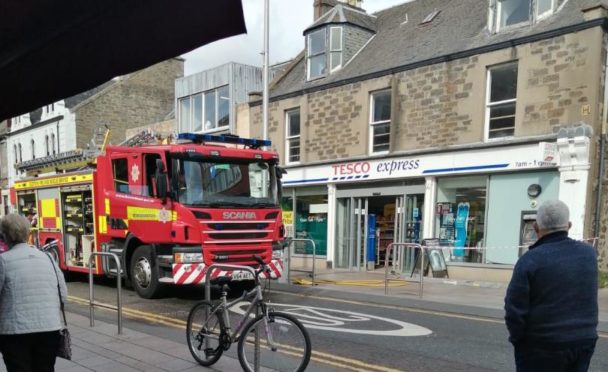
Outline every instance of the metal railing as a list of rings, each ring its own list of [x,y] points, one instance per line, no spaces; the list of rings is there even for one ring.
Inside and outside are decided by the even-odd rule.
[[[307,239],[295,238],[290,240],[287,249],[287,265],[286,263],[287,271],[287,283],[291,285],[291,279],[290,281],[292,271],[291,267],[291,257],[292,259],[291,249],[294,242],[310,242],[312,246],[312,270],[304,270],[300,269],[292,270],[295,272],[308,273],[311,277],[311,283],[314,287],[315,281],[315,276],[316,254],[316,245],[313,239]]]
[[[419,244],[411,243],[391,243],[386,247],[385,264],[385,295],[388,295],[389,273],[389,262],[392,251],[393,253],[393,270],[396,268],[400,268],[404,257],[404,249],[409,248],[420,249],[420,272],[419,274],[420,278],[418,282],[419,286],[418,296],[421,297],[423,296],[423,288],[424,266],[424,247]],[[393,250],[393,246],[397,248],[396,250]]]
[[[122,274],[120,260],[116,254],[108,252],[92,252],[89,258],[89,296],[90,318],[90,326],[94,327],[94,306],[107,307],[107,306],[94,303],[93,267],[92,262],[96,256],[102,256],[113,257],[116,264],[117,272],[117,304],[116,308],[118,316],[117,314],[118,335],[122,334],[122,288],[121,284],[122,280]]]

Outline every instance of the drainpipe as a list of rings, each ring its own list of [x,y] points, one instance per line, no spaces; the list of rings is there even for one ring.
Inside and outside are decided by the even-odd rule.
[[[600,158],[598,174],[598,188],[596,198],[596,203],[595,218],[593,230],[593,237],[597,237],[599,233],[600,217],[601,213],[602,195],[604,176],[605,166],[604,168],[606,145],[606,126],[608,119],[608,47],[605,47],[606,59],[604,69],[604,92],[600,141]]]

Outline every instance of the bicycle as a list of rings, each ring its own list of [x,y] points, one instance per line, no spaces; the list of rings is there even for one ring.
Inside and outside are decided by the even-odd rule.
[[[259,371],[259,367],[263,366],[279,371],[300,372],[305,370],[310,360],[311,354],[310,336],[302,324],[292,315],[274,311],[267,306],[263,299],[263,292],[259,277],[261,273],[270,271],[260,256],[252,256],[261,266],[254,274],[255,286],[251,291],[246,291],[238,298],[230,302],[227,301],[227,279],[223,280],[222,290],[220,300],[215,304],[205,301],[198,302],[190,311],[187,323],[187,339],[189,350],[196,361],[203,366],[211,366],[219,360],[224,351],[228,350],[234,342],[238,342],[238,359],[244,371],[250,372]],[[250,301],[242,322],[232,331],[228,309],[245,299]]]

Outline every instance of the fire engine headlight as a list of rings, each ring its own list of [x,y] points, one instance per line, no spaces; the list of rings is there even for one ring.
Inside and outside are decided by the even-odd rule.
[[[175,253],[175,263],[196,263],[203,262],[203,257],[202,253]]]

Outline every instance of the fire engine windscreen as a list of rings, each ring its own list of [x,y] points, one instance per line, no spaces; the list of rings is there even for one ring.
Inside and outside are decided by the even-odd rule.
[[[178,179],[178,201],[186,205],[208,207],[278,207],[278,188],[273,164],[257,160],[249,162],[228,162],[224,159],[217,162],[206,159],[202,160],[196,159],[180,159],[177,171]]]

